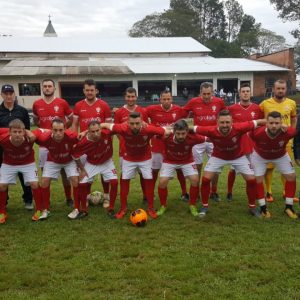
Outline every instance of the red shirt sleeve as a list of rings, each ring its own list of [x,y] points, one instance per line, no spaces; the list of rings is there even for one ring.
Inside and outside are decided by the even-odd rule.
[[[217,126],[196,126],[196,130],[195,132],[200,135],[203,135],[209,137],[213,136],[213,132],[215,131],[216,127]]]
[[[66,102],[68,101],[64,101],[64,110],[65,116],[69,117],[73,112],[68,103]]]

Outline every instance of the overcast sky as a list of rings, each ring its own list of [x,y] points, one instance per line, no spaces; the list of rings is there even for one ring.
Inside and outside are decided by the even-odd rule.
[[[42,36],[48,21],[48,15],[50,14],[53,25],[59,37],[82,36],[107,37],[126,37],[129,30],[134,23],[148,14],[155,12],[161,12],[169,7],[169,0],[111,0],[107,1],[99,0],[53,0],[49,1],[31,0],[25,0],[22,5],[19,0],[0,0],[0,34],[7,34],[15,36],[33,36],[38,37]],[[297,27],[297,23],[288,22],[284,23],[277,17],[277,13],[270,4],[269,0],[238,0],[243,7],[245,13],[249,14],[255,17],[257,22],[262,23],[262,27],[273,31],[284,36],[289,44],[293,45],[295,41],[289,33],[293,28]]]

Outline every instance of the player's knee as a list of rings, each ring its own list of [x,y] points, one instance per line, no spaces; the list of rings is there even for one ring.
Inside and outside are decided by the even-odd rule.
[[[0,184],[0,191],[3,192],[7,190],[8,186],[9,185],[4,184]]]
[[[39,183],[37,182],[31,182],[30,185],[31,189],[38,189],[39,187]]]

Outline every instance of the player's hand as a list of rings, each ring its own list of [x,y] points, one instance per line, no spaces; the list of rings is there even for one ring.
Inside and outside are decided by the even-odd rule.
[[[286,132],[288,128],[288,125],[284,124],[281,125],[281,130],[284,132]]]
[[[29,142],[34,142],[36,140],[36,136],[29,130],[26,130],[26,137],[28,138]]]
[[[83,169],[80,171],[79,178],[79,182],[83,180],[82,179],[85,177],[88,177],[88,175],[85,169]]]
[[[142,123],[142,128],[146,128],[148,126],[148,122],[147,124],[144,120]]]
[[[168,128],[165,128],[164,137],[167,138],[169,137],[172,132],[172,130]]]
[[[113,114],[114,113],[118,110],[120,109],[116,107],[115,106],[112,110]]]
[[[78,134],[78,140],[82,140],[87,134],[88,130],[87,130],[85,131],[84,131]]]

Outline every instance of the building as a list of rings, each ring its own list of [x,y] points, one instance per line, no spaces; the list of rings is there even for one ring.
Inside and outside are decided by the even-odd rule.
[[[132,86],[137,89],[139,98],[143,98],[147,95],[154,95],[158,94],[167,87],[171,90],[174,97],[182,97],[182,92],[186,87],[190,97],[197,95],[199,91],[199,85],[204,81],[211,81],[216,89],[224,88],[225,92],[238,90],[241,84],[247,82],[251,83],[255,96],[265,96],[271,79],[284,78],[290,80],[294,89],[295,86],[293,71],[289,65],[275,65],[273,61],[266,61],[258,57],[250,59],[224,58],[214,58],[209,56],[210,50],[192,38],[128,38],[110,39],[62,38],[57,36],[50,19],[44,37],[35,38],[0,37],[0,84],[9,83],[14,86],[19,103],[30,109],[34,100],[41,96],[41,79],[52,78],[56,84],[56,95],[66,99],[72,104],[79,100],[83,97],[82,90],[83,81],[88,78],[92,78],[96,81],[102,97],[112,105],[113,99],[120,98],[127,87]]]

